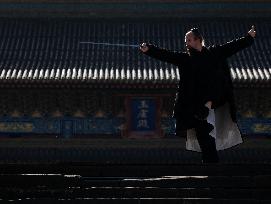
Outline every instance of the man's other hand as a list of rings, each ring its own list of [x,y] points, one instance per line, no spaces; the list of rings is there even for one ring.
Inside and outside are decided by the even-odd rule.
[[[248,34],[254,38],[255,38],[256,34],[255,26],[253,24],[251,28],[248,32]]]
[[[212,101],[209,101],[205,104],[206,108],[207,106],[210,110],[212,106]]]
[[[140,43],[140,49],[142,52],[146,52],[150,49],[149,48],[146,43],[142,43],[141,45]]]

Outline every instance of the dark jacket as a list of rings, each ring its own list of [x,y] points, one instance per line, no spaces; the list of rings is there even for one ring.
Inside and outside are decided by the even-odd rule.
[[[230,69],[228,65],[227,58],[241,50],[253,44],[254,38],[247,34],[247,35],[220,45],[212,45],[208,47],[203,46],[201,51],[194,49],[191,50],[190,55],[186,52],[171,51],[163,48],[160,48],[150,43],[147,43],[149,50],[143,53],[149,56],[178,66],[180,75],[180,79],[174,105],[173,117],[176,118],[176,129],[181,130],[189,129],[195,127],[195,117],[202,109],[207,101],[212,101],[212,108],[216,108],[228,101],[230,106],[230,114],[233,122],[237,122],[236,113],[236,107],[233,92],[233,85],[231,80]]]

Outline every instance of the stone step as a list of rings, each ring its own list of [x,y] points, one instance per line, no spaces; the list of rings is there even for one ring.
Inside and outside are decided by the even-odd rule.
[[[37,164],[29,164],[25,165],[19,164],[0,165],[0,200],[8,201],[9,200],[19,201],[23,203],[33,202],[38,203],[106,203],[135,203],[139,204],[146,203],[184,203],[188,204],[211,203],[223,203],[227,204],[236,203],[246,203],[271,204],[271,164],[241,164],[237,165],[213,164],[199,165],[201,164],[185,165],[151,165],[137,164],[129,165],[82,163],[67,163],[53,165]]]
[[[157,177],[167,175],[190,175],[199,176],[203,175],[222,176],[244,176],[265,175],[269,175],[271,171],[271,164],[257,164],[253,163],[247,164],[174,164],[170,165],[156,164],[144,164],[140,163],[128,164],[114,164],[108,163],[100,164],[88,162],[87,163],[73,162],[71,163],[39,164],[34,163],[24,164],[0,164],[0,174],[65,174],[98,177]]]
[[[84,187],[103,186],[105,185],[110,186],[114,185],[115,186],[119,186],[123,187],[127,186],[138,187],[155,187],[168,188],[172,187],[183,188],[188,187],[197,188],[211,187],[209,188],[216,187],[222,187],[226,188],[235,187],[246,188],[250,188],[255,186],[255,182],[253,177],[245,176],[231,176],[233,177],[225,176],[168,176],[164,177],[160,177],[132,179],[126,178],[128,179],[106,180],[102,180],[84,179],[83,183]],[[270,181],[269,176],[265,177]]]
[[[249,188],[271,188],[271,175],[240,176],[173,176],[151,177],[84,177],[77,175],[46,174],[0,174],[0,187],[21,187],[19,186],[28,187],[38,186],[41,185],[51,187],[79,186],[86,187],[99,187],[103,186],[120,187],[132,186],[133,187],[173,187],[171,186],[182,188],[187,186],[196,188],[197,187],[221,187],[228,188],[232,187]]]
[[[39,174],[34,175],[24,174],[16,175],[8,174],[9,175],[2,174],[0,177],[0,187],[33,187],[41,185],[51,187],[65,187],[69,186],[88,187],[99,187],[103,186],[120,187],[124,187],[128,186],[135,187],[155,187],[168,188],[172,187],[181,188],[189,187],[194,188],[202,188],[206,187],[213,188],[219,187],[228,188],[234,187],[245,188],[271,188],[271,175],[242,176],[172,176],[140,178],[110,177],[83,177],[76,175],[48,175],[50,174],[45,175]]]
[[[23,199],[28,198],[56,198],[60,199],[91,198],[200,198],[227,199],[252,199],[271,200],[271,189],[258,189],[236,188],[232,189],[226,188],[179,188],[171,187],[173,188],[143,187],[105,187],[83,188],[50,189],[44,189],[44,187],[37,188],[32,188],[27,189],[17,188],[0,188],[0,199],[15,199],[19,198]]]
[[[63,199],[68,197],[72,199],[77,198],[131,198],[135,197],[142,198],[146,197],[161,198],[177,198],[183,197],[196,198],[200,197],[211,198],[245,199],[249,198],[254,199],[271,199],[271,175],[241,176],[168,176],[152,178],[145,178],[105,177],[84,177],[73,175],[11,175],[13,174],[5,175],[0,175],[0,198],[4,199],[29,198],[55,197]]]
[[[271,200],[267,200],[261,201],[263,200],[249,199],[223,199],[201,198],[89,198],[67,199],[60,199],[47,198],[41,199],[43,198],[39,199],[19,199],[21,200],[17,203],[30,203],[49,204],[47,203],[54,204],[70,203],[83,204],[90,204],[88,203],[95,204],[166,204],[164,203],[171,204],[270,204]],[[14,201],[18,201],[16,200],[11,200],[10,202]]]
[[[28,188],[32,187],[43,186],[57,188],[63,188],[69,186],[81,186],[80,182],[82,181],[81,177],[77,175],[71,175],[51,174],[1,174],[0,177],[0,187],[8,187],[6,188],[13,187],[21,187]]]

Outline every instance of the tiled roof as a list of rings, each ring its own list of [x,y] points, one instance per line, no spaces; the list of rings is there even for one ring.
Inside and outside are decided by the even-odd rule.
[[[174,84],[178,82],[180,74],[176,66],[153,59],[143,54],[136,48],[86,44],[79,44],[83,41],[91,41],[105,43],[112,43],[137,44],[146,41],[171,50],[184,50],[184,35],[186,31],[195,26],[199,27],[205,38],[206,45],[222,43],[238,37],[242,37],[250,28],[253,22],[257,31],[257,39],[252,47],[245,49],[229,59],[229,63],[233,81],[238,84],[242,84],[246,86],[257,85],[270,85],[271,77],[271,20],[267,19],[228,19],[170,19],[112,19],[108,20],[98,19],[11,19],[0,19],[0,84],[18,82],[26,83],[33,82],[54,83],[92,82],[107,83],[113,82],[130,83],[140,83],[144,82]]]

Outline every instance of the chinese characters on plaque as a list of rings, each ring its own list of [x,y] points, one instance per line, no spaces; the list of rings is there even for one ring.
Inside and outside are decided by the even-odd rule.
[[[154,99],[142,98],[143,99],[138,98],[134,98],[131,102],[132,106],[132,116],[131,114],[132,120],[132,126],[131,130],[134,131],[154,131],[155,129],[155,123],[156,123],[155,119],[156,117],[155,112],[156,108],[156,104]]]

